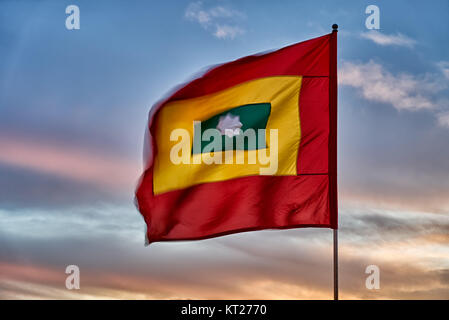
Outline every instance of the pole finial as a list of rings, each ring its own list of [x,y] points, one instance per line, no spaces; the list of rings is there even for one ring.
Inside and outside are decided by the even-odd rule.
[[[333,24],[332,27],[333,31],[332,29],[333,32],[338,32],[338,25],[337,24]]]

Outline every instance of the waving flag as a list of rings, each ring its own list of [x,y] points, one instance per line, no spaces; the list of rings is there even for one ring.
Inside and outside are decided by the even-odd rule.
[[[306,227],[322,227],[337,228],[337,194],[336,149],[337,117],[336,32],[290,46],[270,53],[245,57],[213,68],[200,77],[184,86],[153,108],[149,121],[148,132],[151,149],[147,166],[136,191],[137,205],[147,224],[147,237],[149,242],[174,240],[202,239],[243,231]]]

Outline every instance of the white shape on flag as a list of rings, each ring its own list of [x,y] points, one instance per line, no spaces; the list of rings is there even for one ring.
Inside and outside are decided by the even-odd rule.
[[[231,138],[239,134],[240,130],[239,130],[242,126],[242,124],[238,115],[234,117],[231,113],[227,113],[226,116],[222,116],[219,118],[219,122],[216,128],[220,131],[221,135],[225,135]]]

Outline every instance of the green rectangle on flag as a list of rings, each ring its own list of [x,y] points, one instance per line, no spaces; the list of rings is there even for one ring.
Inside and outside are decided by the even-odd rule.
[[[216,149],[213,151],[239,150],[243,150],[266,149],[265,130],[271,110],[271,103],[256,103],[239,106],[225,111],[201,122],[201,134],[194,132],[194,138],[192,154],[203,153],[206,146],[210,144],[212,139],[208,141],[203,141],[202,137],[204,132],[209,129],[214,129],[221,133],[221,150]],[[243,139],[243,143],[237,143],[239,139]],[[263,132],[259,132],[259,129],[263,129]],[[202,148],[194,148],[200,145]],[[249,131],[254,131],[254,135]],[[247,131],[249,128],[254,130]],[[199,144],[197,139],[201,140]],[[253,143],[249,142],[251,138]]]

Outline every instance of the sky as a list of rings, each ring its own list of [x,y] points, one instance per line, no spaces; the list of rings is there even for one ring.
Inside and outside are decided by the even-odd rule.
[[[449,299],[449,41],[449,4],[446,0],[422,1],[234,1],[230,0],[176,1],[55,0],[51,1],[2,0],[0,4],[0,299],[332,299],[332,231],[328,229],[271,230],[236,234],[207,240],[159,243],[144,247],[144,222],[134,205],[134,191],[143,168],[142,151],[146,124],[150,107],[178,85],[190,79],[209,66],[281,47],[329,33],[333,23],[339,24],[338,55],[339,96],[338,143],[340,299]],[[67,30],[65,8],[73,3],[80,8],[80,30]],[[380,10],[380,30],[368,30],[365,25],[367,5],[377,5]],[[80,290],[66,290],[67,265],[78,265],[80,270]],[[365,285],[368,265],[377,265],[380,271],[380,290],[368,290]]]

